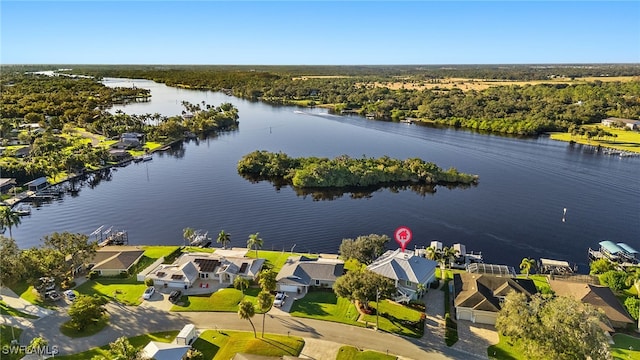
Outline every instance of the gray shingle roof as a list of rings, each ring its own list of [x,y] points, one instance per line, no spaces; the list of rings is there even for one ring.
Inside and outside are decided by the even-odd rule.
[[[391,279],[403,281],[409,281],[415,283],[424,283],[432,277],[438,262],[414,255],[413,251],[407,250],[402,253],[400,249],[394,250],[390,250],[386,252],[367,267],[369,270]]]
[[[282,284],[290,284],[311,285],[312,281],[318,280],[325,281],[334,281],[343,274],[344,268],[344,264],[340,261],[325,261],[322,259],[311,259],[304,257],[290,257],[283,266],[277,276],[276,281]]]

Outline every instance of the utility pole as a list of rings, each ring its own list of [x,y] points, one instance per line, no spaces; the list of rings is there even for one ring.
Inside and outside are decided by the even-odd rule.
[[[379,298],[380,292],[379,288],[377,288],[376,293],[376,331],[378,331],[379,325]]]

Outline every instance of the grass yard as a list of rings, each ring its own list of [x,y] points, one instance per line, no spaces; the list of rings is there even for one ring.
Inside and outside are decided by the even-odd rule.
[[[89,280],[79,286],[75,289],[78,293],[92,296],[94,294],[105,298],[110,301],[116,301],[128,305],[139,305],[142,301],[142,295],[147,286],[143,283],[138,283],[134,277],[125,279],[119,278],[100,278],[93,280]]]
[[[351,346],[342,346],[339,350],[336,360],[394,360],[398,358],[396,356],[388,355],[383,353],[370,350],[359,350],[358,348]]]
[[[244,299],[248,300],[257,305],[257,296],[260,292],[260,288],[250,288],[245,290],[243,295],[241,291],[233,288],[225,288],[208,295],[202,295],[185,296],[181,299],[182,305],[173,305],[170,311],[186,312],[193,311],[228,312],[237,312],[239,303]],[[262,314],[256,307],[256,313]]]
[[[354,304],[344,298],[339,298],[333,292],[315,291],[306,294],[304,298],[295,301],[291,308],[290,314],[294,316],[342,323],[364,327],[364,324],[357,321],[359,314]]]
[[[108,324],[108,315],[104,315],[101,319],[88,326],[84,330],[78,331],[70,326],[70,322],[66,322],[60,326],[60,332],[65,335],[71,338],[79,338],[84,337],[91,336],[96,334],[105,328]]]
[[[208,330],[201,334],[199,338],[193,343],[193,347],[203,353],[205,359],[230,359],[237,353],[243,353],[267,356],[298,356],[304,346],[304,340],[298,337],[272,334],[265,334],[264,338],[255,338],[253,332],[221,331]]]
[[[573,136],[569,133],[551,133],[551,139],[569,142],[573,140],[577,143],[595,146],[600,145],[603,147],[611,148],[619,150],[640,153],[640,132],[636,131],[627,131],[619,129],[606,127],[601,124],[593,124],[589,125],[584,125],[581,127],[589,129],[597,126],[609,132],[618,135],[614,138],[605,138],[601,139],[591,138],[590,140],[585,137],[577,136]]]
[[[168,343],[172,342],[179,332],[180,331],[168,331],[166,332],[158,332],[129,338],[129,342],[135,347],[142,348],[152,341]],[[55,356],[55,359],[70,360],[90,360],[95,356],[100,356],[108,358],[108,354],[109,344],[101,347],[91,349],[81,353],[69,355],[59,355]]]
[[[161,257],[166,257],[170,255],[179,249],[179,246],[142,246],[141,248],[145,250],[144,255],[145,256],[154,260],[154,261]]]
[[[416,338],[420,338],[424,333],[424,323],[420,321],[421,316],[421,312],[399,304],[387,300],[379,302],[380,308],[380,312],[378,317],[379,329],[383,331]],[[362,319],[375,326],[376,322],[376,315],[365,315]],[[375,301],[369,303],[370,308],[376,308],[376,304]]]
[[[0,348],[5,349],[11,344],[11,340],[15,338],[15,339],[19,339],[22,332],[22,329],[2,324],[0,327]],[[17,354],[6,354],[2,353],[0,357],[3,360],[16,360],[21,358],[25,355],[23,353]]]
[[[509,337],[506,337],[499,334],[499,340],[498,344],[492,345],[487,348],[487,354],[490,359],[511,360],[527,360],[522,351],[516,344],[512,343]]]
[[[312,258],[316,258],[318,255],[314,255],[295,253],[279,251],[274,251],[258,250],[258,257],[266,259],[266,267],[271,267],[274,272],[278,273],[286,261],[288,257],[295,256],[303,255]],[[246,256],[252,258],[256,258],[256,254],[255,250],[251,250],[247,252]]]
[[[20,311],[9,306],[9,305],[2,301],[0,301],[0,315],[6,315],[10,316],[21,317],[31,319],[36,319],[39,317],[30,314],[24,313]]]
[[[10,287],[20,298],[21,298],[35,305],[50,309],[56,309],[55,304],[45,301],[38,293],[34,287],[28,284],[24,281],[23,281]]]
[[[640,360],[640,338],[627,335],[623,334],[615,334],[613,337],[615,344],[611,348],[611,352],[614,359],[625,359]]]
[[[548,283],[546,275],[536,274],[529,276],[529,279],[533,280],[534,283],[538,291],[542,293],[550,293],[551,289]],[[526,280],[526,275],[522,274],[521,274],[516,277],[521,278],[525,278]]]

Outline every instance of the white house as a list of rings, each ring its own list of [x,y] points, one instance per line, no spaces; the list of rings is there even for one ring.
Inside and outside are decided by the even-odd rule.
[[[191,346],[185,345],[181,345],[170,343],[165,343],[152,341],[144,347],[142,351],[142,357],[146,359],[165,360],[181,360],[186,359],[186,356]]]
[[[605,126],[609,126],[607,127],[616,126],[620,126],[628,128],[632,130],[636,130],[640,129],[640,120],[628,119],[609,117],[611,118],[604,119],[600,122]]]
[[[193,286],[197,279],[204,282],[211,281],[216,281],[221,284],[233,284],[235,278],[239,276],[249,280],[255,280],[264,263],[265,259],[258,259],[248,258],[243,256],[246,252],[239,253],[233,250],[218,250],[213,253],[186,253],[182,255],[172,264],[161,264],[146,276],[146,278],[152,278],[155,286],[182,288],[186,289]]]
[[[416,255],[413,251],[409,250],[402,252],[400,248],[396,250],[389,250],[367,267],[370,270],[395,281],[397,292],[394,300],[398,302],[407,302],[419,296],[419,283],[427,289],[432,282],[436,281],[435,270],[438,262]]]

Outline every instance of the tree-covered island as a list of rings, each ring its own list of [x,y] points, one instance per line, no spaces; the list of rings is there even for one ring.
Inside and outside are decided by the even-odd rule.
[[[309,157],[293,158],[281,152],[276,153],[265,151],[255,151],[244,156],[239,160],[237,168],[240,175],[261,179],[268,179],[286,183],[298,188],[363,187],[397,183],[458,184],[476,184],[479,176],[460,172],[454,168],[443,170],[435,164],[418,158],[411,158],[404,160],[395,159],[385,156],[378,158],[354,158],[344,155],[331,159],[327,158]]]

